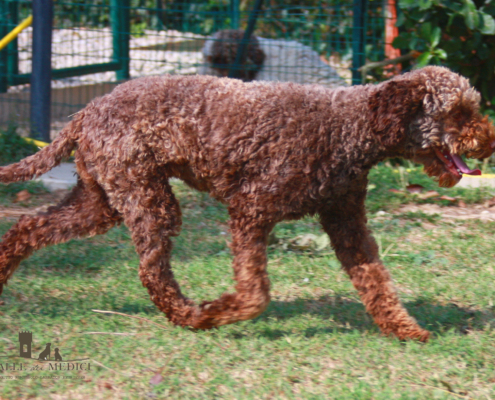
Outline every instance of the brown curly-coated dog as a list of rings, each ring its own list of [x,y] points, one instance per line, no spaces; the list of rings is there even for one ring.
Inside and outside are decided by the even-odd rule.
[[[317,214],[344,268],[358,291],[367,310],[384,333],[426,341],[430,333],[417,325],[400,303],[387,271],[379,259],[376,245],[366,226],[365,202],[368,172],[378,162],[388,157],[403,157],[424,164],[427,174],[437,177],[441,186],[451,187],[461,179],[462,173],[478,174],[467,167],[459,156],[482,158],[490,156],[495,148],[495,130],[478,111],[479,95],[464,78],[444,68],[426,67],[377,85],[332,89],[286,83],[245,83],[227,78],[166,76],[137,79],[120,85],[110,94],[95,100],[76,115],[51,145],[16,164],[0,168],[0,182],[11,182],[31,179],[53,168],[76,147],[76,162],[79,175],[78,184],[62,203],[36,216],[24,216],[4,236],[0,246],[0,284],[6,283],[21,261],[37,249],[74,238],[101,234],[123,220],[130,230],[140,259],[139,275],[154,302],[174,324],[204,329],[253,318],[262,313],[270,301],[266,251],[268,234],[277,222]],[[170,268],[171,236],[178,236],[181,224],[181,211],[168,182],[174,176],[228,205],[237,292],[222,295],[219,299],[196,305],[182,294]]]
[[[229,74],[229,69],[235,62],[238,50],[244,37],[244,30],[221,30],[212,35],[211,40],[213,41],[206,57],[206,61],[219,76],[227,77]],[[259,44],[258,39],[254,36],[250,36],[247,43],[245,61],[238,71],[237,78],[243,81],[248,82],[254,80],[258,72],[262,67],[266,56]]]

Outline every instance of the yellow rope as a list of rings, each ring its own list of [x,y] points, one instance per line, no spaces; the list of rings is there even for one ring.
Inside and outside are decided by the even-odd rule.
[[[26,137],[22,137],[23,139],[24,140],[30,143],[32,143],[38,147],[41,148],[48,146],[50,143],[43,142],[41,141]],[[76,152],[72,151],[70,156],[74,156]]]
[[[24,20],[16,27],[1,40],[0,41],[0,51],[4,48],[12,41],[17,37],[19,33],[27,27],[31,25],[33,18],[34,17],[30,16]]]
[[[484,173],[481,175],[469,175],[469,178],[478,178],[487,179],[491,179],[495,178],[495,174],[490,174]]]
[[[32,143],[36,145],[37,147],[41,148],[46,147],[49,143],[42,142],[31,138],[23,137],[24,140],[30,143]]]
[[[38,148],[42,148],[47,146],[51,143],[48,143],[37,140],[27,137],[21,137],[23,140],[29,143],[31,143],[38,147]],[[72,151],[70,156],[74,156],[76,152]]]

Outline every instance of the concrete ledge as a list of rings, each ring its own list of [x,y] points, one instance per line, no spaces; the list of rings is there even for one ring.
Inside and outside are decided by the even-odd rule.
[[[36,181],[41,181],[45,186],[48,190],[53,191],[63,189],[68,189],[76,185],[77,181],[77,174],[75,164],[71,163],[63,163],[58,166],[52,169],[52,170],[36,179]]]
[[[464,175],[460,181],[456,186],[466,188],[471,188],[486,187],[495,188],[495,174],[482,174],[484,175],[476,176]]]

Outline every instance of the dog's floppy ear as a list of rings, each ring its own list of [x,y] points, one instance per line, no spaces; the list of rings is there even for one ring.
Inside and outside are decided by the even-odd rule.
[[[378,85],[373,89],[374,91],[369,98],[370,120],[372,129],[384,146],[388,147],[399,145],[406,137],[407,129],[411,121],[419,110],[423,107],[423,101],[426,93],[425,86],[415,84],[413,80],[397,78],[391,80]]]
[[[404,140],[410,123],[420,110],[428,117],[439,119],[444,115],[461,106],[474,110],[479,109],[480,94],[472,87],[467,79],[443,67],[430,66],[398,76],[373,88],[369,100],[372,129],[385,146],[396,146]]]

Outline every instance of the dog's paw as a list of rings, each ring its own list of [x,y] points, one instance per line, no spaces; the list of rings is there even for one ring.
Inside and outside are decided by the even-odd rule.
[[[213,309],[214,307],[211,301],[205,301],[199,305],[197,312],[192,322],[191,327],[198,330],[208,330],[213,328],[217,326],[215,319],[215,315],[218,311]]]
[[[428,341],[430,337],[431,333],[429,331],[419,328],[418,329],[410,330],[408,328],[407,332],[400,332],[394,333],[399,339],[404,341],[411,340],[416,340],[424,343]]]

